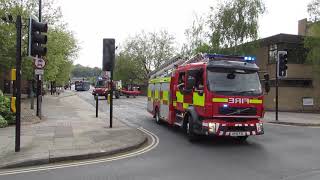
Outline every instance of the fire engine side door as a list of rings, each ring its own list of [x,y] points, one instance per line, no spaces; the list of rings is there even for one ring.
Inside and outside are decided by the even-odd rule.
[[[148,89],[148,98],[147,109],[149,112],[153,112],[153,108],[154,94],[154,84],[150,83],[149,82]]]
[[[184,94],[183,92],[185,88],[185,73],[186,75],[185,71],[179,71],[178,74],[178,79],[176,81],[177,83],[175,89],[175,101],[173,103],[176,110],[180,111],[184,111],[183,105],[184,101]]]
[[[183,108],[186,109],[191,105],[193,104],[193,88],[191,89],[187,89],[187,84],[186,86],[186,90],[185,88],[183,95],[184,93],[184,99]],[[186,74],[186,82],[185,80],[186,84],[188,80],[190,78],[196,79],[195,78],[192,73],[191,74],[189,69]]]
[[[169,117],[169,101],[170,95],[169,97],[170,86],[170,82],[163,82],[161,83],[160,94],[160,116],[163,120],[168,121]]]

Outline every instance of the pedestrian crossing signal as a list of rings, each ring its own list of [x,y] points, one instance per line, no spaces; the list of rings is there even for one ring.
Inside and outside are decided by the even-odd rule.
[[[288,61],[287,59],[288,55],[287,57],[287,51],[279,51],[278,54],[277,69],[277,73],[278,77],[283,78],[283,77],[287,77],[287,71],[288,67],[287,65]]]

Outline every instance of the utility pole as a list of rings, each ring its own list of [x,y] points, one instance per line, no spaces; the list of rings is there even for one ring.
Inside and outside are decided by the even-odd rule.
[[[17,35],[16,42],[16,123],[15,142],[15,152],[19,152],[20,150],[20,141],[21,123],[20,119],[21,115],[21,35],[22,37],[21,32],[22,26],[21,15],[18,15],[16,21],[16,37]]]

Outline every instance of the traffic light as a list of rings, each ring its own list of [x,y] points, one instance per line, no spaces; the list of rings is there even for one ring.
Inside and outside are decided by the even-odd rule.
[[[288,64],[287,55],[287,51],[279,51],[278,54],[278,66],[277,71],[278,77],[286,77],[287,75],[287,68],[288,70],[287,62]]]
[[[115,39],[103,39],[103,62],[102,67],[103,71],[112,71],[114,66],[115,56]]]
[[[45,56],[47,53],[47,48],[42,46],[43,44],[44,46],[47,42],[47,35],[41,33],[47,33],[48,28],[47,23],[42,23],[30,17],[29,22],[29,38],[28,55],[31,56],[35,57],[38,56],[38,57]]]

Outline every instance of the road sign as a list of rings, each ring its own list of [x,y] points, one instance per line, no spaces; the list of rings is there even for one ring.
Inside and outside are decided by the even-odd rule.
[[[44,60],[40,58],[34,58],[34,65],[39,69],[43,69],[44,68],[46,64]]]
[[[35,69],[35,75],[43,75],[44,74],[44,70],[42,69]]]

